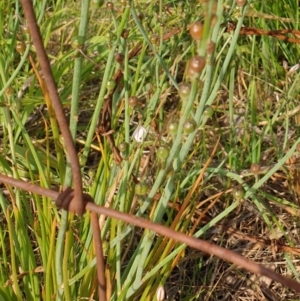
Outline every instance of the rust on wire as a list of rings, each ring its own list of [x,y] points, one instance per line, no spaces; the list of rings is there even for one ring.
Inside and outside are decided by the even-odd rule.
[[[69,187],[68,187],[58,195],[55,202],[58,209],[63,209],[70,212],[75,213],[77,213],[77,204],[74,202],[75,198],[74,196],[75,192],[74,190]],[[84,212],[86,211],[85,208],[87,203],[90,202],[94,202],[93,198],[88,194],[84,193],[83,194],[83,202],[84,206],[83,208]]]
[[[68,125],[63,109],[57,90],[57,87],[54,79],[49,61],[45,50],[37,21],[34,12],[31,0],[21,0],[26,20],[36,51],[45,80],[56,117],[60,129],[64,140],[72,171],[75,192],[74,196],[76,205],[76,214],[81,215],[85,212],[84,208],[81,173],[79,162],[72,137]]]
[[[92,211],[109,216],[109,217],[117,219],[136,226],[151,230],[157,233],[185,244],[191,247],[212,255],[214,255],[224,260],[226,260],[253,273],[267,277],[286,286],[300,293],[300,283],[297,282],[289,278],[285,277],[262,265],[256,263],[234,252],[200,239],[195,238],[169,228],[160,224],[155,223],[136,216],[97,205],[92,203],[88,203],[85,209]]]
[[[93,235],[93,239],[95,247],[96,252],[97,264],[97,270],[96,268],[98,282],[98,286],[99,300],[104,301],[107,299],[106,296],[106,287],[105,270],[105,266],[103,250],[102,246],[101,233],[99,224],[98,215],[97,213],[92,211],[91,214],[91,222]]]
[[[209,254],[214,255],[222,259],[232,263],[253,273],[267,277],[299,293],[300,293],[300,284],[294,280],[283,276],[264,266],[256,263],[234,252],[218,246],[203,240],[192,237],[164,226],[139,217],[112,209],[97,205],[87,198],[85,208],[93,213],[102,214],[122,221],[132,225],[151,230],[161,235],[172,239]],[[0,174],[0,181],[6,184],[12,185],[16,187],[50,197],[50,194],[54,200],[60,200],[60,193],[55,191],[40,187],[33,184],[11,178]],[[105,280],[102,282],[104,278],[102,274],[101,282],[99,279],[98,282],[98,287],[102,289],[102,294],[104,294],[105,286]],[[98,231],[95,226],[93,229],[93,236],[99,239],[97,244],[95,244],[97,250],[100,244],[101,246],[101,238],[99,234],[95,235],[94,230]],[[100,265],[104,265],[104,261],[100,261]],[[98,252],[102,254],[102,249],[95,252]],[[68,189],[68,193],[72,193],[72,191]],[[72,208],[72,203],[68,205]],[[74,202],[72,198],[71,203]]]
[[[83,215],[85,212],[86,203],[92,203],[93,201],[92,197],[87,194],[83,194],[82,180],[80,166],[75,147],[57,90],[56,84],[54,79],[49,61],[43,43],[39,27],[36,19],[31,0],[21,0],[26,20],[32,39],[34,45],[36,49],[37,55],[42,71],[44,75],[45,81],[56,117],[61,133],[64,139],[66,149],[70,162],[74,185],[75,189],[67,188],[60,194],[54,195],[52,194],[51,198],[55,199],[57,207],[61,208],[79,215]],[[96,213],[92,213],[92,220],[93,238],[96,250],[98,287],[99,295],[99,300],[106,301],[105,273],[104,262],[99,225],[96,225],[97,217]],[[25,190],[34,190],[32,184],[23,182],[22,185]],[[42,195],[44,191],[40,187],[35,191]]]

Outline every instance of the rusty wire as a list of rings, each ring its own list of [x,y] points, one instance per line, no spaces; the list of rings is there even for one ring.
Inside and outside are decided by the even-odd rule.
[[[31,0],[21,0],[22,5],[27,23],[37,55],[44,77],[51,101],[62,136],[64,140],[73,176],[74,192],[72,189],[68,188],[64,191],[56,198],[57,206],[78,215],[83,215],[85,211],[85,206],[86,202],[93,202],[93,199],[87,194],[83,194],[81,172],[76,150],[62,105],[57,91],[57,87],[54,79],[48,57],[44,47],[40,31],[36,18]],[[100,230],[96,214],[92,213],[91,217],[92,221],[93,239],[95,245],[97,262],[97,274],[98,282],[99,300],[106,300],[105,272]],[[25,189],[28,190],[28,184]]]
[[[0,182],[37,194],[46,196],[54,200],[58,208],[62,208],[78,215],[84,214],[86,210],[91,211],[91,221],[93,232],[93,237],[96,251],[99,300],[106,300],[106,292],[104,270],[104,260],[102,250],[102,245],[98,219],[98,214],[103,214],[130,224],[154,231],[159,234],[170,238],[209,254],[217,256],[247,270],[256,274],[263,275],[275,281],[279,282],[283,285],[300,293],[300,284],[293,280],[285,277],[236,253],[203,240],[198,239],[173,230],[167,227],[138,217],[133,215],[96,205],[91,196],[82,192],[82,182],[80,169],[77,154],[74,145],[57,91],[56,85],[52,74],[50,65],[43,44],[32,6],[31,0],[21,0],[27,22],[37,54],[45,79],[49,93],[60,129],[64,139],[72,170],[74,185],[75,189],[67,188],[61,193],[57,191],[46,189],[25,181],[19,180],[0,174]]]
[[[254,262],[234,252],[197,238],[189,236],[185,234],[171,229],[167,227],[136,216],[94,204],[92,198],[87,194],[83,194],[85,205],[85,209],[98,214],[102,214],[142,228],[151,230],[159,234],[183,243],[189,246],[209,254],[214,255],[224,260],[226,260],[253,273],[265,276],[283,285],[300,293],[300,284],[292,279],[283,276],[268,268]],[[69,211],[73,209],[75,210],[75,205],[72,205],[73,200],[70,201],[68,197],[63,193],[61,193],[37,186],[33,184],[11,178],[0,174],[0,182],[12,185],[19,188],[50,197],[56,200],[56,205],[61,208],[69,208]],[[68,188],[68,194],[73,194],[73,190]],[[98,283],[100,287],[102,284]]]
[[[51,67],[44,46],[33,8],[31,0],[21,0],[22,5],[27,23],[37,55],[49,94],[59,127],[64,140],[72,171],[73,179],[75,190],[76,214],[81,215],[84,213],[84,206],[82,198],[82,182],[79,162],[74,144],[63,109],[57,90],[57,86],[53,77]]]

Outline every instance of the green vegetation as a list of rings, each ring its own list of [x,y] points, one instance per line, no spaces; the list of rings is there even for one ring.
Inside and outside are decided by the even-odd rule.
[[[255,261],[269,266],[284,275],[300,280],[297,255],[299,251],[299,207],[300,183],[297,147],[299,141],[299,93],[300,87],[298,66],[300,54],[300,32],[274,31],[287,29],[298,30],[299,18],[299,2],[294,0],[274,1],[237,1],[130,1],[93,1],[46,0],[33,2],[54,75],[80,158],[85,191],[93,196],[97,204],[135,214],[233,250]],[[2,185],[0,193],[0,300],[36,301],[45,300],[97,300],[96,267],[89,213],[79,217],[59,211],[50,199]],[[104,246],[109,300],[157,300],[156,291],[163,285],[169,300],[238,300],[251,297],[255,300],[298,300],[300,296],[277,284],[258,280],[251,274],[171,240],[100,215]],[[51,104],[19,1],[9,0],[0,2],[0,115],[1,133],[0,172],[18,179],[23,179],[47,188],[59,189],[72,183],[72,176]],[[273,31],[272,37],[248,28]]]

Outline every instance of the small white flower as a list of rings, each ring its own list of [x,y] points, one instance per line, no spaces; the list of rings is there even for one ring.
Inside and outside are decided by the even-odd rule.
[[[299,69],[299,63],[291,67],[289,71],[287,72],[290,74],[294,73],[295,72]]]
[[[147,134],[147,132],[146,128],[140,125],[139,124],[133,133],[132,136],[133,140],[134,139],[139,143],[143,142]]]
[[[159,286],[157,289],[156,293],[156,297],[157,301],[161,301],[165,300],[165,291],[163,286]]]

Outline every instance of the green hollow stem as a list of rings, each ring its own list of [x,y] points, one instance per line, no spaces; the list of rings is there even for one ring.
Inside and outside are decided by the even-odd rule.
[[[144,39],[147,43],[151,49],[162,67],[164,71],[167,75],[171,82],[178,91],[178,84],[174,78],[169,71],[165,63],[161,57],[157,52],[148,37],[148,36],[136,13],[134,6],[132,5],[131,9],[131,13],[135,22],[141,33]]]
[[[192,85],[190,96],[187,102],[186,107],[184,111],[184,115],[180,118],[176,137],[170,150],[169,156],[166,162],[165,168],[161,169],[158,174],[154,183],[147,197],[144,201],[142,205],[137,213],[137,216],[142,216],[152,202],[153,198],[164,180],[166,175],[170,169],[174,159],[175,159],[178,154],[181,147],[182,135],[183,125],[185,121],[189,114],[195,99],[197,92],[197,82],[195,81]],[[111,247],[115,246],[116,244],[121,238],[126,236],[133,228],[128,226],[124,230],[121,235],[112,240],[110,244]]]
[[[248,6],[249,5],[245,5],[242,11],[241,17],[238,20],[235,31],[232,37],[231,41],[230,46],[223,64],[220,71],[219,75],[212,91],[206,103],[209,105],[213,102],[222,82],[223,79],[228,69],[229,64],[235,51],[237,42],[239,37],[239,33],[243,24],[244,18],[245,17]]]
[[[244,198],[245,199],[253,196],[256,190],[260,187],[279,169],[283,166],[286,161],[293,155],[300,140],[300,137],[293,145],[283,158],[278,162],[257,182],[251,187],[246,184],[241,176],[228,170],[216,167],[217,168],[209,168],[205,169],[211,174],[219,174],[232,179],[238,183],[244,186],[246,192]],[[240,202],[235,200],[226,210],[214,218],[207,224],[193,235],[198,238],[204,234],[208,229],[217,223],[225,217],[238,206],[239,206]],[[155,268],[147,273],[141,281],[145,281],[155,274],[162,267],[177,254],[181,251],[187,246],[181,245],[171,253],[162,261],[155,266]],[[96,259],[94,259],[75,277],[69,280],[70,285],[74,283],[80,279],[88,270],[96,264]],[[130,266],[134,266],[136,269],[137,265],[136,260],[133,260],[137,256],[138,248],[135,253],[132,257],[132,259],[128,264]],[[126,274],[127,278],[133,277],[133,274]],[[123,289],[127,286],[123,285]]]
[[[117,38],[111,50],[110,51],[107,59],[104,73],[100,90],[95,108],[94,113],[92,118],[87,136],[85,145],[82,156],[82,160],[83,164],[85,164],[88,154],[90,150],[90,145],[94,136],[95,130],[98,122],[100,111],[102,107],[104,102],[104,98],[106,91],[106,84],[109,79],[112,70],[114,65],[114,56],[116,48],[117,48],[121,33],[125,26],[124,18],[126,20],[129,12],[129,8],[126,8],[124,13],[123,13],[118,32]]]
[[[214,88],[211,93],[209,97],[208,96],[210,90],[211,84],[211,80],[213,69],[213,65],[208,65],[207,69],[206,80],[204,85],[203,92],[201,97],[200,102],[195,115],[195,118],[198,122],[202,120],[202,115],[205,105],[211,105],[216,96],[218,90],[221,84],[223,78],[234,53],[239,35],[240,28],[242,27],[243,22],[246,11],[246,7],[245,6],[243,13],[238,21],[236,29],[232,38],[232,41],[226,57],[220,71],[217,82],[215,84]],[[195,138],[196,131],[189,136],[187,140],[183,145],[179,155],[181,162],[185,158]]]
[[[63,291],[66,290],[66,296],[70,296],[70,291],[68,286],[63,288],[62,283],[67,283],[69,275],[63,272],[63,269],[66,270],[65,266],[67,263],[63,261],[65,235],[68,227],[68,213],[63,210],[61,220],[61,225],[59,229],[57,241],[56,252],[56,259],[55,263],[56,269],[56,275],[58,288],[58,292],[56,296],[56,301],[61,301],[63,298]],[[77,129],[78,103],[79,105],[79,94],[81,75],[82,57],[75,58],[74,68],[74,72],[72,90],[71,110],[70,115],[70,130],[73,140],[75,140]],[[89,6],[90,0],[83,0],[81,8],[81,15],[79,29],[79,36],[85,37],[87,29],[88,21]],[[67,165],[64,186],[70,186],[72,181],[72,173],[68,163]]]
[[[22,56],[21,60],[16,68],[10,77],[6,82],[3,87],[0,91],[0,98],[3,94],[11,84],[18,74],[23,66],[24,66],[24,64],[27,60],[31,45],[27,45],[26,49],[25,50],[23,55]]]
[[[163,169],[161,169],[157,176],[154,184],[148,195],[148,196],[139,210],[136,216],[141,216],[147,209],[160,186],[164,180],[167,173],[174,160],[176,160],[181,143],[182,139],[183,124],[189,115],[196,97],[197,97],[197,89],[198,85],[196,80],[192,84],[191,92],[185,108],[179,122],[177,133],[177,135],[174,141],[168,158],[166,162],[166,167]],[[126,296],[128,298],[132,295],[139,285],[140,285],[143,273],[144,266],[137,263],[141,260],[139,255],[136,260],[137,264],[133,264],[130,269],[129,275],[137,274],[134,282],[128,289]],[[152,231],[146,231],[139,248],[143,250],[142,257],[144,260],[148,255],[149,251],[153,242],[154,237]],[[152,221],[159,222],[163,215],[164,210],[167,197],[162,197],[159,202]],[[172,192],[174,187],[172,182],[169,178],[169,185],[166,186],[165,192],[167,196],[170,196]],[[127,227],[122,234],[127,233],[127,234],[131,231],[131,227]],[[125,287],[128,282],[129,281],[125,281]],[[126,279],[132,279],[130,276]]]
[[[192,85],[192,89],[188,104],[184,112],[184,117],[180,119],[177,136],[170,151],[170,154],[167,160],[166,166],[168,167],[170,163],[174,160],[173,168],[176,172],[180,167],[190,148],[196,135],[196,131],[190,135],[182,147],[178,156],[178,150],[181,143],[181,133],[184,120],[188,115],[197,93],[197,84],[195,80]],[[168,168],[160,171],[152,188],[146,200],[140,209],[137,215],[139,215],[143,213],[149,205],[157,190],[160,186],[165,177]],[[206,81],[204,89],[206,93],[202,96],[196,114],[196,120],[200,121],[201,119],[203,110],[207,99],[205,98],[211,86],[211,77],[213,70],[212,64],[208,66]],[[219,82],[218,89],[220,85],[224,75],[223,73],[227,68],[234,51],[234,45],[236,44],[240,28],[242,24],[244,13],[238,23],[237,29],[234,35],[232,43],[228,54],[224,62],[218,81]],[[137,276],[134,282],[129,288],[127,292],[127,297],[131,296],[141,282],[141,277],[138,277],[138,275],[142,275],[143,267],[134,264],[134,268],[128,273],[132,274],[134,269],[137,272]],[[146,235],[140,244],[141,249],[149,249],[153,241]],[[160,206],[164,206],[162,197],[158,204],[158,207],[154,221],[158,222],[162,215],[163,210],[159,210]],[[169,183],[171,188],[170,190],[168,184],[165,188],[165,193],[170,196],[173,190],[172,183],[172,181]],[[126,228],[127,231],[131,229]],[[192,103],[190,103],[191,99]]]

